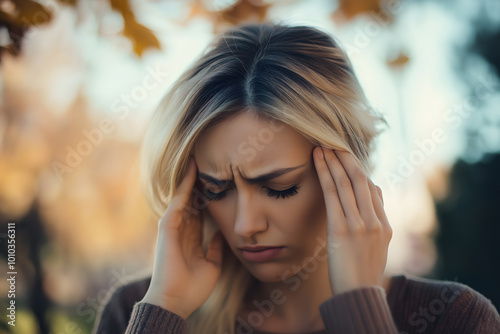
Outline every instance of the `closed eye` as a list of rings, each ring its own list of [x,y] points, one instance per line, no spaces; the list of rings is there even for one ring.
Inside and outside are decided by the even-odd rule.
[[[292,186],[291,188],[281,191],[275,190],[268,187],[263,187],[268,190],[266,194],[270,197],[275,197],[275,199],[284,198],[282,199],[296,195],[298,193],[297,190],[301,187],[299,186]],[[206,196],[209,201],[217,201],[222,199],[225,197],[226,193],[229,189],[228,189],[221,192],[217,193],[212,192],[208,190],[205,190],[205,192]]]

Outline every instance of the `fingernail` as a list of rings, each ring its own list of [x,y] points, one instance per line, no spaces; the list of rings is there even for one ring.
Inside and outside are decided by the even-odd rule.
[[[324,157],[323,150],[322,148],[318,148],[316,153],[317,157],[321,159]]]

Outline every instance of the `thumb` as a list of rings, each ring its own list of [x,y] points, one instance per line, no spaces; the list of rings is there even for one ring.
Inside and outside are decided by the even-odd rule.
[[[220,267],[222,262],[223,248],[223,236],[220,230],[215,233],[210,242],[208,246],[206,258],[208,261],[212,262],[218,266],[219,267]]]

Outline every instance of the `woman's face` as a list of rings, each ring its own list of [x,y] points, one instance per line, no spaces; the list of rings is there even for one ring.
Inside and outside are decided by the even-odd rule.
[[[278,121],[261,121],[246,111],[207,130],[197,143],[194,154],[199,173],[198,186],[202,188],[207,197],[206,210],[220,229],[233,252],[255,277],[261,281],[274,282],[284,279],[283,274],[287,271],[286,278],[296,273],[301,268],[305,258],[312,256],[319,246],[318,237],[325,239],[326,233],[326,213],[322,191],[315,168],[312,153],[314,145],[293,128]],[[266,262],[253,262],[246,259],[238,247],[253,246],[284,246],[278,256]],[[268,180],[248,183],[244,178],[253,178],[284,168],[292,168],[299,167]],[[229,180],[222,185],[208,179]],[[292,189],[278,196],[275,191],[282,191]]]

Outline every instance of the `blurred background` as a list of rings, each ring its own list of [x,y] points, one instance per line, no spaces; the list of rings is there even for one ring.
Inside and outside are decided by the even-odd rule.
[[[394,231],[389,250],[387,273],[406,273],[423,277],[449,280],[467,284],[490,299],[498,309],[500,302],[500,213],[500,0],[388,0],[140,0],[0,0],[0,235],[1,265],[0,298],[3,302],[0,332],[23,333],[89,333],[106,296],[116,288],[151,270],[157,227],[139,187],[138,152],[147,122],[157,104],[171,84],[200,53],[215,34],[238,23],[267,21],[312,25],[333,34],[348,53],[360,81],[375,109],[383,112],[390,126],[379,138],[373,157],[376,169],[371,179],[383,189],[386,212]],[[15,300],[15,327],[7,325],[10,300]],[[9,272],[15,272],[15,298],[8,297],[10,288]],[[15,260],[8,241],[15,237]]]

